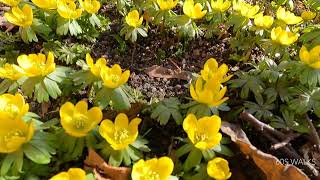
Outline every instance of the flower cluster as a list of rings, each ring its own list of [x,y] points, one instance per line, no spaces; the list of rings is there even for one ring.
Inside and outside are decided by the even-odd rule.
[[[122,70],[119,64],[115,64],[112,66],[107,66],[107,62],[106,59],[102,58],[98,59],[94,65],[94,63],[92,58],[89,53],[88,55],[87,53],[86,60],[92,74],[98,78],[102,79],[103,83],[103,84],[106,88],[115,89],[126,83],[128,80],[130,75],[130,71],[128,70],[122,72]]]
[[[228,71],[228,66],[224,64],[223,64],[219,67],[218,63],[217,62],[214,58],[210,58],[205,64],[203,70],[201,70],[201,76],[197,78],[195,85],[193,84],[190,85],[190,93],[192,98],[196,101],[200,103],[205,104],[210,107],[216,107],[224,103],[228,98],[224,96],[227,90],[227,87],[222,87],[222,83],[223,83],[229,80],[232,76],[228,76],[226,75]]]
[[[27,77],[36,77],[40,76],[42,77],[46,76],[54,71],[55,71],[56,65],[54,62],[54,56],[52,52],[49,52],[47,56],[41,53],[37,54],[21,55],[17,58],[18,65],[12,64],[5,64],[4,67],[0,67],[0,78],[5,78],[13,80],[17,80],[24,76]]]
[[[32,121],[28,122],[24,121],[22,117],[29,111],[29,105],[25,101],[21,94],[18,93],[14,95],[10,94],[4,94],[0,95],[0,153],[11,153],[16,151],[20,149],[22,145],[28,142],[32,139],[35,129]]]

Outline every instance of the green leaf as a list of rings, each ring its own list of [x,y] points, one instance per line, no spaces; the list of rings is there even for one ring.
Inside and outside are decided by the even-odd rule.
[[[15,153],[10,153],[12,154],[7,154],[3,160],[2,163],[1,168],[0,172],[1,170],[1,176],[3,176],[7,174],[7,173],[10,169],[12,165],[16,158],[16,157]]]
[[[89,19],[90,23],[94,26],[98,25],[96,26],[101,27],[101,23],[99,18],[94,14],[92,14],[92,15]]]
[[[202,154],[205,160],[208,161],[214,158],[215,156],[215,152],[214,151],[209,149],[209,150],[202,151]]]
[[[37,84],[42,81],[42,77],[30,77],[32,78],[27,78],[23,83],[21,87],[21,88],[25,95],[29,96],[30,98],[32,94],[36,85]]]
[[[11,85],[15,83],[16,82],[8,79],[4,79],[0,84],[0,94],[2,94],[6,92],[9,88]]]
[[[134,148],[130,146],[129,145],[126,149],[127,152],[130,157],[133,161],[136,161],[142,158],[143,156],[141,152]]]
[[[51,156],[48,151],[47,151],[43,148],[42,147],[38,147],[30,143],[23,145],[23,151],[24,153],[29,159],[38,164],[46,164],[50,163],[50,158]]]
[[[202,157],[202,152],[198,149],[194,147],[189,154],[185,162],[184,161],[183,168],[185,172],[187,172],[193,168],[200,164]]]
[[[221,144],[218,145],[213,148],[214,151],[220,154],[231,157],[232,156],[234,155],[232,151],[226,146]]]
[[[190,152],[193,148],[194,147],[193,144],[189,143],[187,144],[186,144],[182,146],[176,151],[176,155],[178,158]]]
[[[67,20],[61,17],[58,17],[57,22],[57,26],[56,33],[59,35],[67,35],[67,34],[69,30],[70,21]]]
[[[137,28],[137,30],[142,37],[147,37],[148,36],[146,30],[142,28]]]
[[[126,110],[130,109],[131,105],[127,96],[124,92],[121,87],[119,87],[117,88],[112,91],[111,100],[112,102],[112,106],[117,110]]]
[[[135,148],[141,150],[139,151],[149,152],[151,151],[148,146],[147,147],[148,142],[147,140],[140,137],[138,137],[135,142],[130,145],[133,146]]]
[[[47,91],[50,96],[55,99],[59,96],[61,95],[61,91],[57,83],[54,81],[48,78],[45,78],[44,81],[43,81]]]
[[[126,149],[124,150],[122,150],[123,160],[125,165],[128,166],[131,164],[131,159],[129,154]]]
[[[109,162],[108,163],[113,166],[118,167],[121,165],[123,159],[123,155],[121,151],[114,151],[112,152],[111,153],[109,158]]]
[[[82,33],[82,30],[80,26],[77,22],[76,20],[72,20],[71,24],[70,22],[69,25],[69,31],[72,36],[77,36],[77,35]]]
[[[19,151],[14,152],[6,155],[2,162],[0,173],[0,176],[5,176],[10,170],[11,172],[11,174],[17,174],[22,173],[23,161],[23,152],[19,150]]]

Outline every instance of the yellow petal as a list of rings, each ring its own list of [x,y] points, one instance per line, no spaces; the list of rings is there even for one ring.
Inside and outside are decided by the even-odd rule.
[[[168,157],[162,157],[158,159],[157,165],[156,167],[159,173],[160,177],[160,179],[167,179],[171,174],[173,170],[174,166],[174,164],[172,160]]]
[[[127,115],[123,113],[120,113],[120,115],[119,113],[115,119],[115,128],[117,129],[128,128],[129,122]]]
[[[189,130],[194,128],[197,127],[197,119],[195,115],[193,114],[188,114],[186,118],[184,119],[183,123],[183,127],[184,131],[188,132]]]

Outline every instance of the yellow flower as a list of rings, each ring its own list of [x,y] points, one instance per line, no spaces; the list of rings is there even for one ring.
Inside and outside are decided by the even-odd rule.
[[[6,63],[3,67],[0,67],[0,78],[6,78],[12,80],[16,80],[20,79],[23,75],[19,69],[21,69],[18,66]]]
[[[168,179],[172,172],[174,167],[174,164],[172,160],[168,157],[162,157],[158,159],[156,158],[144,161],[143,158],[133,165],[132,173],[131,174],[132,180],[168,180]]]
[[[103,81],[105,87],[112,89],[118,88],[120,86],[124,84],[128,81],[130,75],[130,71],[128,70],[122,72],[120,65],[116,64],[111,67],[111,68],[106,66],[101,68],[101,77]]]
[[[58,0],[57,7],[58,5],[58,9],[57,10],[60,16],[66,19],[76,19],[80,17],[82,13],[82,11],[81,9],[77,9],[76,3],[72,1],[74,0]]]
[[[207,167],[207,172],[209,176],[215,179],[220,180],[225,180],[230,178],[231,177],[231,173],[229,168],[228,161],[222,158],[218,157],[216,157],[208,162]]]
[[[161,10],[169,10],[173,8],[177,5],[178,1],[179,0],[157,0],[157,4],[158,4]]]
[[[184,14],[188,16],[189,18],[194,19],[200,19],[206,15],[207,11],[208,10],[203,10],[202,12],[203,7],[200,3],[196,3],[196,5],[193,0],[186,0],[183,5],[183,10]]]
[[[134,11],[129,12],[127,16],[125,18],[126,22],[128,25],[133,27],[136,28],[141,26],[143,21],[143,17],[141,16],[140,18],[139,12],[136,10],[132,10]]]
[[[302,62],[303,62],[309,66],[315,69],[320,69],[320,45],[317,46],[313,48],[309,51],[308,50],[305,46],[302,46],[301,50],[300,48],[299,56]]]
[[[214,79],[210,79],[210,81],[205,83],[203,79],[200,76],[196,81],[195,88],[193,84],[190,85],[190,93],[192,98],[196,101],[207,105],[210,107],[218,106],[225,102],[229,98],[224,96],[227,90],[226,86],[221,89],[221,85],[218,79],[212,78]]]
[[[21,119],[29,110],[29,104],[27,103],[25,103],[25,101],[22,95],[18,93],[14,94],[16,95],[8,94],[4,94],[0,95],[0,118],[9,120]]]
[[[212,9],[219,12],[223,12],[227,11],[230,7],[231,5],[231,1],[227,0],[226,1],[222,0],[215,0],[217,1],[211,0],[211,5]]]
[[[98,107],[92,107],[92,108],[88,110],[88,104],[84,101],[80,101],[74,106],[71,102],[67,102],[61,106],[60,111],[60,115],[62,127],[65,129],[66,133],[72,136],[77,137],[83,137],[87,135],[89,131],[90,131],[97,126],[102,119],[103,115],[101,109]]]
[[[49,179],[52,180],[85,180],[86,178],[86,173],[83,169],[79,168],[71,168],[66,172],[62,172],[56,175]]]
[[[233,2],[233,8],[234,10],[239,12],[242,16],[249,18],[254,18],[255,16],[259,11],[260,7],[257,5],[253,6],[245,2],[240,0],[241,1],[236,2],[235,0]]]
[[[273,28],[271,32],[271,38],[273,41],[282,45],[289,45],[297,41],[299,36],[299,34],[294,33],[286,31],[287,30],[280,28],[282,27],[276,27],[278,28]]]
[[[203,117],[198,120],[194,114],[190,114],[184,119],[183,124],[183,128],[186,133],[187,133],[188,137],[195,146],[197,148],[201,150],[207,150],[212,148],[219,144],[222,138],[222,136],[220,132],[219,134],[219,130],[221,126],[221,120],[219,116],[215,115],[208,117],[207,116]]]
[[[86,56],[86,61],[90,69],[91,73],[97,77],[100,77],[100,73],[102,68],[106,66],[107,62],[108,61],[104,58],[99,58],[96,62],[96,64],[93,63],[93,60],[90,54],[88,53]]]
[[[314,19],[316,17],[317,13],[310,11],[303,11],[301,15],[302,19],[306,21]]]
[[[28,111],[29,109],[29,104],[25,102],[24,98],[21,94],[17,93],[15,95],[9,94],[4,94],[0,95],[0,118],[5,119],[8,121],[9,120],[21,119]]]
[[[37,6],[43,9],[57,9],[57,0],[32,0],[33,3]]]
[[[129,122],[127,115],[123,113],[121,113],[116,116],[114,124],[112,121],[107,119],[102,121],[102,122],[99,128],[99,132],[102,137],[109,143],[114,150],[120,150],[125,149],[129,145],[135,141],[138,135],[138,125],[140,124],[141,120],[140,118],[136,118],[132,119],[130,123]]]
[[[47,59],[45,55],[40,53],[38,54],[20,55],[17,59],[18,64],[23,74],[29,77],[41,76],[45,76],[49,74],[55,70],[55,66],[53,53],[51,52],[49,52],[47,57]]]
[[[0,0],[0,2],[5,4],[9,6],[16,7],[14,6],[18,6],[18,4],[22,1],[20,0]]]
[[[219,79],[220,83],[223,83],[228,81],[232,76],[233,75],[228,76],[226,75],[228,71],[228,67],[226,64],[222,64],[219,68],[219,66],[216,60],[217,59],[212,58],[211,58],[207,60],[204,66],[203,70],[201,70],[201,77],[206,81],[208,81],[213,78],[218,79]]]
[[[88,12],[88,13],[93,14],[97,13],[99,10],[101,6],[100,2],[96,0],[79,0],[79,2],[82,8]]]
[[[291,25],[297,24],[300,23],[303,19],[301,17],[297,16],[295,16],[295,14],[289,11],[286,11],[284,8],[280,7],[279,7],[276,14],[277,14],[277,19],[281,20],[285,23]]]
[[[258,14],[254,19],[254,23],[258,28],[265,29],[269,29],[273,24],[274,18],[271,16],[263,16],[262,12],[261,14]]]
[[[25,4],[21,10],[19,7],[13,7],[10,12],[5,13],[4,15],[8,22],[9,22],[15,25],[23,27],[28,27],[32,25],[33,19],[33,12],[31,8],[28,4]]]
[[[0,117],[0,153],[11,153],[16,151],[24,144],[28,142],[32,139],[34,132],[34,127],[32,121],[31,123],[27,123],[21,119],[7,119],[3,117]]]

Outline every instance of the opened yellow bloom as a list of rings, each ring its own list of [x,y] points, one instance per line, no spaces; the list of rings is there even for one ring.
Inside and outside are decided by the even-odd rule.
[[[300,23],[303,19],[301,17],[297,16],[295,16],[295,14],[289,11],[286,11],[284,8],[280,7],[279,7],[276,14],[277,14],[277,19],[281,20],[285,23],[291,25],[297,24]]]
[[[102,68],[105,67],[106,67],[107,61],[105,58],[99,58],[96,62],[96,64],[94,64],[93,60],[90,54],[88,53],[86,56],[86,61],[90,69],[91,73],[97,77],[100,77],[100,73]]]
[[[84,101],[80,101],[74,106],[71,102],[67,102],[61,106],[60,110],[60,114],[61,122],[62,126],[66,132],[68,134],[75,137],[83,137],[85,136],[93,129],[99,124],[103,117],[101,109],[98,107],[92,107],[92,108],[88,110],[88,104]]]
[[[37,6],[43,9],[57,9],[57,0],[32,0],[33,3]]]
[[[56,175],[49,179],[52,180],[86,180],[86,173],[83,169],[79,168],[71,168],[66,172],[62,172]]]
[[[192,0],[186,0],[183,5],[183,10],[184,14],[188,16],[189,18],[194,19],[200,19],[206,15],[207,11],[208,10],[203,10],[203,6],[199,3],[194,4],[194,1]]]
[[[195,147],[201,150],[207,150],[213,148],[221,142],[222,136],[220,132],[219,134],[219,130],[221,126],[221,120],[219,116],[215,115],[208,117],[207,116],[203,117],[198,120],[194,114],[190,114],[184,119],[183,124],[183,128],[191,142],[195,145]]]
[[[82,11],[81,9],[77,9],[77,7],[74,1],[72,0],[58,0],[58,8],[57,10],[60,16],[66,19],[76,19],[80,17],[82,13]]]
[[[215,179],[220,180],[225,180],[230,178],[231,177],[231,173],[229,168],[228,161],[222,158],[218,157],[216,157],[208,162],[207,167],[207,172],[209,176]]]
[[[15,65],[10,64],[6,63],[3,67],[0,67],[0,78],[13,80],[17,80],[21,78],[24,75],[21,72],[20,68]]]
[[[101,68],[101,77],[103,81],[105,87],[112,89],[118,88],[120,86],[124,84],[128,81],[130,75],[130,71],[128,70],[122,72],[120,65],[116,64],[111,67],[111,68],[106,66]]]
[[[29,108],[29,104],[27,103],[25,103],[25,99],[24,98],[21,94],[17,93],[15,95],[9,94],[4,94],[0,95],[0,118],[8,120],[11,120],[20,119],[28,112]]]
[[[213,78],[216,79],[218,79],[220,82],[221,83],[227,82],[232,76],[233,75],[227,76],[228,69],[229,70],[227,65],[226,64],[222,64],[219,68],[218,62],[213,58],[211,58],[207,60],[204,66],[203,70],[201,70],[201,77],[206,81],[208,81]]]
[[[16,151],[19,150],[22,145],[28,142],[32,139],[34,132],[34,127],[32,122],[28,123],[24,121],[21,119],[7,119],[3,117],[0,117],[0,153],[11,153]]]
[[[178,1],[179,0],[157,0],[157,4],[158,4],[161,10],[169,10],[173,8],[177,5]]]
[[[133,166],[131,175],[132,179],[133,180],[168,180],[168,179],[172,172],[174,167],[174,164],[172,160],[168,157],[162,157],[158,159],[154,158],[149,160],[140,160],[136,163]]]
[[[227,11],[230,7],[231,5],[231,1],[227,0],[223,1],[225,0],[211,0],[211,5],[212,9],[219,12],[223,12]]]
[[[268,29],[273,25],[274,19],[272,16],[263,16],[262,12],[261,14],[258,14],[254,19],[254,24],[259,28],[264,29]]]
[[[0,2],[6,4],[6,5],[14,7],[18,5],[21,1],[22,0],[0,0]]]
[[[320,45],[317,46],[313,48],[309,51],[308,50],[305,46],[302,46],[299,53],[300,60],[309,66],[315,69],[320,69]]]
[[[45,55],[40,53],[38,54],[20,55],[17,59],[17,61],[22,73],[26,76],[30,77],[41,76],[45,76],[49,74],[55,70],[54,56],[52,52],[49,52],[47,57],[47,59]]]
[[[306,21],[314,19],[316,17],[317,13],[310,11],[303,11],[301,15],[302,19]]]
[[[82,8],[86,11],[91,14],[94,14],[98,12],[101,6],[100,2],[96,0],[79,0],[79,2]]]
[[[297,41],[299,36],[299,34],[293,33],[285,30],[280,27],[276,27],[278,28],[273,28],[271,32],[271,39],[275,42],[282,45],[289,45]]]
[[[32,25],[33,21],[33,12],[31,8],[28,4],[25,4],[21,10],[19,7],[13,7],[10,12],[5,13],[4,15],[8,22],[9,22],[15,25],[23,27],[28,27]]]
[[[132,119],[130,123],[128,118],[126,114],[122,113],[121,113],[116,116],[114,124],[111,120],[106,119],[102,121],[102,122],[99,128],[99,132],[102,137],[109,143],[114,150],[121,150],[126,148],[135,141],[138,135],[138,125],[140,124],[141,120],[140,118],[136,118]]]
[[[196,101],[207,105],[210,107],[214,107],[218,106],[222,104],[227,100],[228,100],[228,97],[224,97],[225,94],[227,90],[226,86],[221,89],[221,87],[220,80],[215,78],[211,78],[209,82],[205,82],[200,76],[196,81],[195,87],[192,83],[190,86],[190,93],[192,98]]]
[[[141,26],[143,21],[143,17],[141,16],[140,18],[140,15],[138,11],[136,10],[132,10],[134,11],[129,12],[125,18],[126,22],[128,25],[133,27],[136,28]]]
[[[233,9],[241,14],[241,16],[243,16],[249,18],[254,18],[255,16],[259,11],[260,7],[257,5],[253,6],[241,0],[238,1],[238,2],[234,0],[233,3]]]

